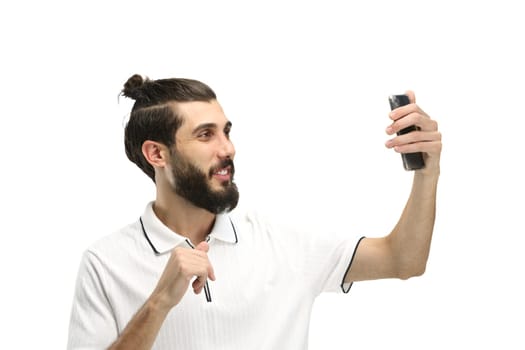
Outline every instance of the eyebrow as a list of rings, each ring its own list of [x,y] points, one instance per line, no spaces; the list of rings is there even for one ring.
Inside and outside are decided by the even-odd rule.
[[[195,135],[201,131],[201,130],[208,129],[215,129],[217,128],[217,124],[215,123],[204,123],[199,125],[193,130],[192,134]],[[233,122],[229,121],[225,124],[224,130],[225,129],[231,128]]]

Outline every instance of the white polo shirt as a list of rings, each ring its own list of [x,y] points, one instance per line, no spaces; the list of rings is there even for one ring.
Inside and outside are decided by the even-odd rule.
[[[217,215],[214,226],[208,238],[210,247],[208,255],[216,276],[216,281],[208,281],[211,302],[206,301],[205,293],[195,295],[190,287],[180,303],[170,311],[157,336],[153,349],[211,350],[307,349],[309,321],[314,299],[322,292],[348,292],[351,285],[343,284],[343,279],[350,266],[356,248],[360,239],[330,235],[322,232],[313,233],[277,227],[254,213],[234,213]],[[153,291],[174,247],[179,246],[191,248],[192,243],[169,229],[154,214],[151,201],[138,221],[96,242],[83,255],[78,274],[69,329],[68,349],[105,349],[116,339]]]

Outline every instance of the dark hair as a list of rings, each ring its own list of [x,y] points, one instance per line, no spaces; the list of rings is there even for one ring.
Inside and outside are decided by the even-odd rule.
[[[125,150],[127,157],[141,169],[155,182],[155,174],[154,169],[147,161],[142,152],[142,144],[147,140],[159,142],[171,148],[175,143],[175,133],[182,123],[181,116],[177,115],[170,103],[175,102],[208,101],[216,99],[214,91],[207,85],[197,80],[178,78],[151,80],[136,74],[128,79],[121,92],[122,95],[135,100],[130,116],[125,128]]]

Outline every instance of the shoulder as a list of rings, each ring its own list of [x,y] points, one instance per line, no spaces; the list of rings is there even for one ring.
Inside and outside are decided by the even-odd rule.
[[[315,238],[317,231],[305,225],[306,220],[301,221],[291,217],[269,210],[260,209],[252,207],[245,207],[234,210],[230,213],[230,217],[235,226],[238,231],[239,241],[247,240],[251,241],[255,244],[260,244],[269,243],[275,247],[279,246],[290,247],[293,243],[296,248]],[[294,242],[301,242],[295,245]]]
[[[140,238],[141,236],[140,222],[138,221],[129,224],[99,238],[90,244],[86,249],[84,255],[88,257],[95,257],[100,260],[104,260],[110,258],[114,259],[125,252],[129,253],[137,250],[142,249],[143,243]]]
[[[244,207],[231,213],[232,220],[240,227],[256,235],[263,235],[282,242],[286,244],[292,244],[299,249],[312,249],[316,250],[324,248],[331,249],[336,246],[349,242],[354,243],[361,237],[347,227],[338,227],[332,224],[328,218],[320,218],[318,214],[314,211],[310,213],[294,214],[278,212],[270,210],[262,210],[252,207]]]

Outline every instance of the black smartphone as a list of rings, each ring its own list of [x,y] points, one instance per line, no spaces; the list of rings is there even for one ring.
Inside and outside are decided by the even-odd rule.
[[[405,170],[415,170],[424,168],[425,165],[422,152],[416,152],[414,153],[402,153],[401,155],[403,163]],[[390,95],[389,99],[391,110],[411,103],[408,96],[404,94],[400,95]],[[413,125],[400,130],[396,135],[402,135],[413,131],[418,130],[417,126]]]

